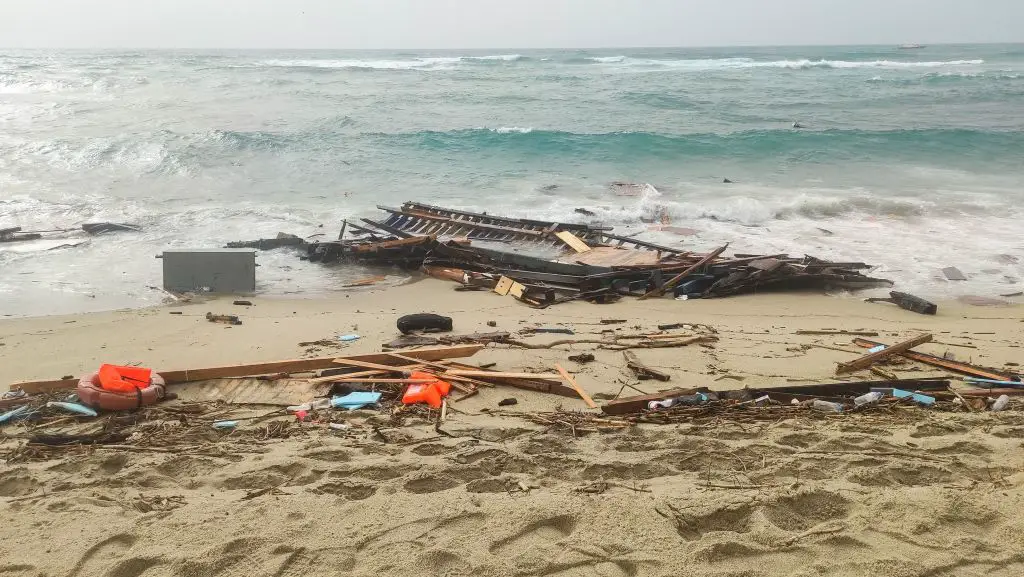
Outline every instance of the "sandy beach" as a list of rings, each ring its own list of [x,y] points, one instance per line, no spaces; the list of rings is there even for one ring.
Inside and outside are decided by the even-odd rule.
[[[125,450],[104,447],[6,463],[0,470],[0,575],[136,576],[181,575],[730,575],[882,575],[886,576],[1019,575],[1024,567],[1024,451],[1024,419],[1018,403],[1004,413],[945,413],[909,408],[896,414],[796,418],[773,422],[736,422],[725,419],[670,425],[644,425],[584,435],[538,424],[523,415],[556,409],[587,410],[579,400],[498,386],[455,404],[442,428],[415,416],[400,422],[368,409],[340,416],[351,428],[336,432],[319,423],[294,424],[282,438],[273,438],[266,423],[243,425],[229,437],[212,430],[191,451]],[[685,323],[711,326],[720,340],[709,344],[635,351],[646,364],[672,374],[671,382],[637,381],[620,353],[586,344],[529,351],[492,345],[466,361],[509,371],[550,371],[558,362],[598,401],[680,387],[727,389],[832,381],[836,365],[865,353],[846,336],[795,334],[799,331],[841,330],[878,332],[877,340],[891,344],[924,332],[935,339],[917,350],[992,367],[1019,370],[1024,314],[1020,306],[980,307],[944,302],[934,318],[851,297],[804,294],[763,294],[713,300],[632,299],[611,305],[570,303],[539,311],[489,292],[454,292],[452,284],[430,279],[394,288],[357,291],[316,300],[255,298],[250,308],[215,299],[137,310],[0,320],[0,382],[79,376],[106,362],[172,369],[376,351],[398,335],[394,322],[402,313],[435,312],[453,317],[456,334],[542,327],[572,329],[574,336],[543,334],[527,339],[538,344],[565,338],[601,338],[601,331],[650,332],[659,324]],[[945,374],[909,361],[885,367],[904,379]],[[0,429],[0,448],[11,456],[28,430],[20,424]],[[240,315],[241,327],[206,322],[206,312]],[[582,351],[594,352],[597,361],[580,366],[566,358]],[[335,337],[351,332],[362,338],[344,346]],[[601,319],[626,319],[626,323],[602,326]],[[150,434],[173,434],[173,423]],[[498,408],[507,397],[519,404]]]

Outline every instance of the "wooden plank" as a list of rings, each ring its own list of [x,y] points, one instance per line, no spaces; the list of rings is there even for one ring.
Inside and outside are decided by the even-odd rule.
[[[1003,373],[993,370],[943,358],[914,351],[905,351],[900,354],[906,358],[961,374],[996,380],[1013,380],[1013,375],[1009,373]],[[870,348],[884,344],[879,342],[859,338],[854,340],[854,344],[866,348]]]
[[[346,378],[345,375],[338,375],[329,378],[334,379],[326,382],[341,383],[369,383],[392,384],[423,384],[436,382],[440,378],[422,379],[402,379],[380,378]]]
[[[642,300],[654,296],[661,296],[667,291],[672,289],[677,283],[687,276],[695,272],[711,262],[725,251],[728,247],[728,243],[710,253],[696,263],[674,277],[670,279],[660,287],[657,287],[639,298]]]
[[[576,263],[591,266],[611,268],[612,267],[660,268],[664,265],[657,253],[651,251],[610,247],[596,247],[584,254],[572,255],[571,260]]]
[[[888,347],[880,351],[866,355],[858,359],[848,362],[839,364],[836,370],[836,374],[840,374],[868,368],[873,364],[894,354],[898,354],[909,350],[920,345],[931,341],[933,337],[931,334],[924,334]]]
[[[641,379],[648,378],[652,378],[663,382],[670,380],[671,376],[664,372],[649,367],[642,363],[633,352],[626,350],[622,352],[627,362],[627,366],[635,372]],[[674,335],[662,335],[665,336],[676,336]]]
[[[375,252],[380,250],[420,245],[433,241],[435,237],[431,235],[426,235],[387,241],[365,244],[350,244],[352,251],[357,253],[370,252]]]
[[[564,379],[578,394],[588,406],[591,409],[597,408],[596,404],[590,396],[586,392],[564,368],[557,364],[554,365],[556,369]]]
[[[495,379],[501,379],[505,378],[514,379],[529,379],[558,381],[563,380],[561,376],[556,374],[526,373],[499,372],[480,370],[451,369],[446,372],[453,375],[479,378],[483,377]]]
[[[200,381],[222,378],[243,377],[267,374],[307,372],[336,367],[335,356],[304,359],[295,359],[251,364],[168,371],[156,371],[170,384]],[[448,347],[431,347],[404,351],[403,355],[419,360],[440,360],[450,358],[462,358],[472,356],[482,349],[484,345],[473,344]],[[78,378],[52,381],[33,381],[17,382],[9,386],[11,390],[23,390],[29,394],[61,390],[74,389],[78,383]],[[345,357],[355,360],[385,364],[399,362],[387,353],[372,353]]]
[[[554,232],[554,235],[577,253],[583,253],[593,250],[585,242],[571,232],[567,231]]]
[[[789,385],[774,387],[762,387],[749,389],[754,396],[770,393],[791,394],[809,396],[847,397],[853,397],[868,393],[873,388],[896,388],[912,391],[935,391],[946,390],[951,382],[947,379],[937,378],[935,379],[894,379],[797,385]]]
[[[684,389],[675,389],[647,395],[643,395],[614,400],[604,404],[601,408],[603,413],[614,415],[626,414],[639,412],[647,409],[649,401],[658,401],[682,396],[695,394],[698,390],[694,388],[688,388]]]
[[[997,397],[1002,395],[1013,396],[1024,396],[1024,389],[1014,388],[1003,388],[999,389],[956,389],[956,392],[965,397]]]
[[[382,370],[369,370],[352,373],[342,373],[324,376],[308,380],[312,383],[329,383],[333,382],[338,378],[352,378],[365,377],[380,376],[393,373],[393,370],[384,371]]]
[[[507,277],[502,276],[499,280],[493,291],[494,292],[502,296],[508,295],[515,281]]]
[[[798,330],[793,334],[800,335],[834,336],[839,336],[843,335],[850,336],[878,336],[878,333],[873,331],[860,331],[838,330]]]
[[[333,361],[337,364],[368,369],[376,369],[382,371],[399,372],[403,371],[414,370],[411,366],[407,365],[399,366],[392,366],[353,359],[343,358],[338,358]],[[412,365],[415,366],[425,366],[423,365]]]
[[[462,225],[469,226],[475,229],[497,232],[501,232],[524,235],[532,237],[540,237],[544,235],[544,232],[533,230],[526,228],[517,228],[473,222],[460,221],[445,217],[423,212],[415,211],[398,211],[400,214],[434,222],[451,225]],[[378,206],[383,210],[390,212],[398,210],[392,208],[382,207]]]

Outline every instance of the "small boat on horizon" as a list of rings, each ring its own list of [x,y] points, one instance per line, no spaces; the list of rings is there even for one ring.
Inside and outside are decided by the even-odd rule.
[[[902,50],[923,49],[927,47],[925,45],[917,44],[904,44],[898,46],[898,49]]]

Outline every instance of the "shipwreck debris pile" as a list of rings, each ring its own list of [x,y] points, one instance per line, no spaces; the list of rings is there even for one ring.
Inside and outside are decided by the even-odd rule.
[[[539,308],[576,299],[604,303],[629,295],[644,298],[667,295],[680,299],[721,297],[767,290],[797,290],[858,289],[893,285],[889,280],[866,276],[862,271],[872,268],[861,262],[830,262],[809,256],[735,254],[725,258],[726,245],[706,255],[611,233],[610,227],[510,218],[451,209],[409,201],[399,208],[378,207],[389,215],[383,220],[361,219],[361,224],[345,221],[338,240],[301,243],[294,237],[235,243],[229,245],[268,248],[276,246],[305,246],[305,259],[323,263],[352,262],[420,269],[430,276],[455,281],[468,289],[491,290]]]

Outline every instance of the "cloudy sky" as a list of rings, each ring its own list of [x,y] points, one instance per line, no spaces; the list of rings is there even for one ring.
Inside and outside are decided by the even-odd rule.
[[[0,47],[341,48],[520,48],[817,44],[1024,42],[1024,0],[0,0]]]

